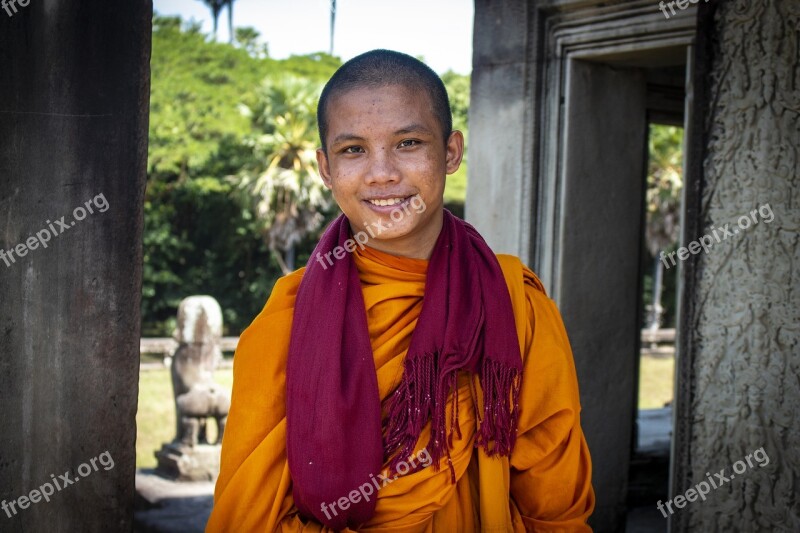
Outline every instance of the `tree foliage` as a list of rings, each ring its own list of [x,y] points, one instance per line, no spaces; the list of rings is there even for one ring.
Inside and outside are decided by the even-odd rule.
[[[647,212],[647,240],[650,253],[655,257],[661,251],[677,243],[678,236],[683,178],[682,164],[683,160],[683,129],[673,126],[653,124],[650,128],[649,141],[649,155],[646,198]]]
[[[237,105],[243,95],[252,90],[269,71],[268,65],[250,56],[246,51],[224,44],[209,42],[196,25],[182,26],[179,17],[165,17],[155,16],[153,26],[153,49],[151,63],[151,85],[149,155],[148,169],[151,177],[162,179],[186,179],[197,175],[217,152],[220,142],[227,137],[239,138],[248,132],[249,122],[238,113]]]
[[[269,252],[259,234],[255,216],[232,200],[234,193],[232,184],[210,177],[170,183],[152,180],[148,185],[145,210],[143,297],[142,302],[143,332],[145,336],[171,335],[177,308],[182,299],[192,294],[209,294],[220,302],[229,334],[238,334],[258,312],[280,271],[271,260]]]
[[[209,9],[211,11],[213,22],[213,32],[212,34],[215,41],[217,38],[219,14],[224,7],[228,8],[229,31],[230,37],[230,42],[232,43],[234,38],[233,25],[233,4],[235,0],[201,0]]]
[[[316,168],[317,130],[316,109],[322,85],[316,81],[291,75],[284,75],[266,79],[251,102],[241,105],[242,113],[251,120],[252,132],[244,141],[252,151],[254,163],[244,168],[238,176],[239,185],[251,200],[266,240],[284,274],[295,270],[295,254],[297,246],[321,227],[333,203],[330,193],[324,186]]]
[[[250,56],[261,59],[269,57],[268,46],[260,41],[260,34],[254,27],[241,27],[235,29],[234,36],[234,41],[237,46],[245,50]]]
[[[444,197],[447,207],[458,216],[463,216],[463,205],[465,201],[467,181],[468,113],[470,97],[470,76],[456,73],[452,71],[443,73],[442,78],[448,93],[453,121],[453,129],[462,131],[465,138],[465,148],[463,160],[460,169],[453,174],[447,177]]]
[[[264,49],[259,54],[257,32],[248,34],[251,40],[236,46],[215,42],[200,32],[198,24],[182,22],[180,18],[155,15],[153,27],[150,134],[145,212],[143,296],[142,306],[143,334],[148,335],[170,335],[180,299],[193,294],[210,294],[220,301],[225,314],[227,332],[236,335],[245,327],[263,305],[272,285],[282,271],[272,254],[264,234],[264,224],[252,202],[244,201],[236,184],[225,178],[248,168],[258,168],[266,156],[254,148],[252,138],[257,133],[252,120],[241,112],[241,104],[257,99],[264,80],[294,74],[317,80],[327,79],[340,64],[338,59],[322,54],[278,60],[267,57]]]
[[[679,234],[679,226],[683,180],[683,129],[678,127],[651,123],[648,140],[649,161],[647,173],[645,238],[647,257],[643,258],[645,266],[654,265],[656,270],[661,270],[663,278],[663,289],[660,294],[654,289],[655,277],[647,268],[643,286],[644,294],[643,303],[648,303],[642,317],[650,316],[649,322],[653,322],[653,313],[657,314],[663,309],[662,325],[669,326],[674,325],[676,310],[677,269],[665,270],[659,260],[660,253],[672,251],[677,245]]]
[[[155,16],[153,22],[148,179],[145,202],[144,265],[142,311],[142,334],[149,336],[171,335],[178,303],[192,294],[208,294],[218,299],[224,311],[226,334],[238,335],[261,309],[277,277],[306,261],[323,227],[338,211],[317,175],[314,153],[318,144],[315,108],[321,87],[342,62],[323,52],[277,60],[269,57],[267,46],[254,28],[237,28],[234,32],[235,44],[219,43],[201,32],[198,23],[184,23],[179,17]],[[448,72],[444,79],[450,90],[456,128],[466,130],[469,78]],[[466,173],[447,179],[454,207],[462,203]]]

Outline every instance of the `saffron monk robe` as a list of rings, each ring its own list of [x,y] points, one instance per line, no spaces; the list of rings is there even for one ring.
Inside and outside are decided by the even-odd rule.
[[[445,177],[458,169],[463,155],[463,134],[453,130],[447,93],[439,77],[419,60],[397,52],[376,49],[348,61],[330,78],[319,99],[318,114],[321,148],[316,152],[321,176],[343,213],[325,230],[306,267],[279,279],[262,311],[242,335],[235,355],[232,403],[222,446],[221,468],[207,532],[305,531],[426,532],[589,531],[586,522],[594,507],[590,456],[580,425],[580,404],[574,362],[560,314],[535,275],[514,256],[494,255],[476,230],[442,208]]]

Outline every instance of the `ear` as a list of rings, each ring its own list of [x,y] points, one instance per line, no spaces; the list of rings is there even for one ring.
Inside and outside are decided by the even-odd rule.
[[[453,130],[448,139],[446,147],[446,173],[449,175],[457,171],[463,158],[464,140],[463,134],[458,130]]]
[[[318,165],[320,175],[325,186],[329,189],[331,189],[331,178],[329,164],[327,156],[325,152],[322,148],[318,148],[316,152],[316,157]]]

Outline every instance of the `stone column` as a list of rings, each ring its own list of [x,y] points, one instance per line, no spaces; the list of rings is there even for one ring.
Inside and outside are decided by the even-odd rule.
[[[696,61],[694,114],[690,127],[689,165],[684,245],[710,234],[714,240],[709,252],[692,255],[685,265],[684,275],[673,472],[671,498],[692,488],[710,489],[708,494],[676,509],[671,521],[672,531],[800,531],[800,325],[800,152],[800,63],[798,39],[800,4],[781,0],[742,0],[700,4]]]
[[[134,487],[142,233],[143,197],[146,175],[152,2],[127,2],[50,0],[46,2],[15,0],[0,11],[0,303],[0,478],[0,531],[131,531]]]
[[[538,118],[537,109],[531,103],[535,101],[537,85],[533,81],[537,68],[533,61],[533,18],[535,14],[535,3],[522,0],[507,0],[500,2],[488,0],[475,0],[475,16],[473,46],[473,66],[469,115],[470,137],[470,153],[465,216],[482,234],[495,252],[518,255],[526,264],[531,264],[532,205],[535,192],[534,168],[537,155],[533,129]]]

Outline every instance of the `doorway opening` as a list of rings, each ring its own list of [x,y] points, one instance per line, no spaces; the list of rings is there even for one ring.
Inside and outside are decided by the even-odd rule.
[[[593,478],[598,503],[590,523],[597,531],[666,531],[667,521],[656,508],[656,501],[668,499],[672,427],[671,402],[674,385],[675,337],[675,311],[679,306],[676,294],[678,263],[658,271],[655,261],[662,250],[650,250],[652,236],[668,234],[656,244],[668,254],[676,243],[681,211],[682,129],[687,112],[687,61],[691,47],[687,44],[589,54],[585,49],[563,63],[563,99],[549,108],[562,119],[563,137],[555,137],[557,158],[546,160],[545,170],[556,170],[552,186],[554,205],[544,204],[542,210],[552,209],[556,221],[551,242],[559,243],[549,258],[555,283],[553,291],[569,332],[581,388],[582,424],[595,460]],[[659,387],[641,379],[658,376]],[[654,292],[661,293],[656,304],[653,300]]]
[[[679,266],[674,253],[679,246],[682,206],[684,155],[684,140],[685,64],[661,69],[648,69],[647,143],[641,259],[640,295],[641,341],[639,353],[637,410],[634,442],[630,460],[627,504],[628,508],[627,531],[667,531],[667,521],[653,507],[655,502],[669,500],[670,453],[673,430],[673,406],[675,386],[677,313],[678,303]]]

